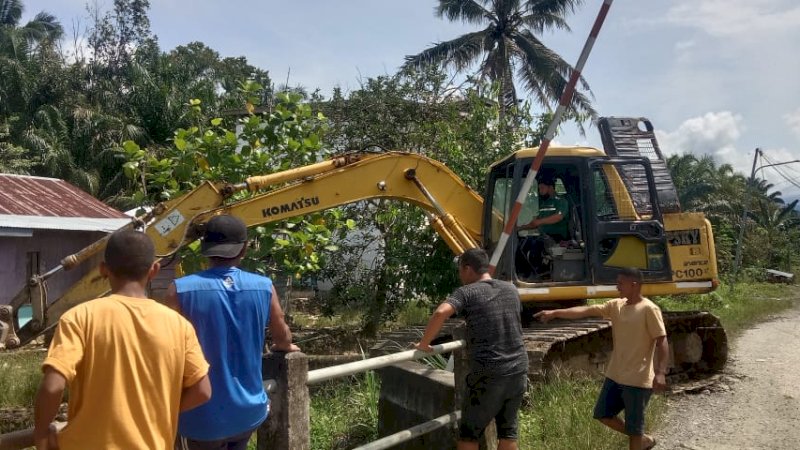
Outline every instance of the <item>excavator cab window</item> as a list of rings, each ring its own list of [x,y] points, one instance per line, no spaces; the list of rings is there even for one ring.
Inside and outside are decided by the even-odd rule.
[[[541,202],[536,181],[526,198],[517,221],[517,230],[510,240],[497,267],[497,274],[506,279],[512,279],[525,283],[539,283],[582,282],[587,280],[587,264],[582,225],[580,169],[572,159],[559,157],[550,159],[540,170],[539,174],[546,174],[553,179],[559,206],[565,210],[563,221],[557,228],[561,229],[558,235],[549,235],[538,230],[520,230],[519,227],[528,224],[540,215]],[[497,245],[500,235],[532,163],[532,159],[509,160],[505,165],[492,168],[488,185],[490,190],[486,198],[491,200],[491,216],[487,216],[487,248],[492,249]],[[552,208],[554,203],[550,200],[547,207]]]
[[[589,166],[591,181],[588,185],[587,196],[590,200],[588,217],[590,222],[587,231],[591,233],[587,240],[589,244],[594,284],[614,284],[620,269],[626,267],[636,267],[641,269],[647,281],[665,281],[671,279],[664,228],[659,206],[651,168],[647,158],[631,158],[621,159],[597,159],[590,162]]]

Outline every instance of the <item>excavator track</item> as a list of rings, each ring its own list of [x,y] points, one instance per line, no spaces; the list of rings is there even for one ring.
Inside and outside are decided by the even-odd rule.
[[[530,361],[529,375],[532,380],[542,379],[553,373],[564,372],[596,372],[603,369],[609,358],[612,346],[611,323],[600,319],[584,319],[569,321],[556,320],[546,324],[534,323],[526,324],[523,334]],[[727,360],[728,349],[727,336],[718,318],[710,313],[702,311],[687,311],[683,312],[662,312],[670,345],[671,360],[668,381],[678,383],[705,378],[721,371]]]
[[[532,322],[524,325],[523,337],[529,358],[529,379],[536,381],[544,380],[550,375],[562,373],[601,373],[610,357],[612,346],[611,322],[594,318],[579,320],[555,320],[548,323]],[[683,383],[703,379],[714,375],[723,369],[727,360],[728,349],[727,336],[717,317],[710,313],[702,311],[662,312],[670,344],[671,359],[668,380],[671,384]],[[385,354],[407,347],[422,335],[423,327],[412,327],[405,330],[384,334],[381,340],[370,350],[374,354]],[[435,342],[445,342],[452,339],[452,330],[458,324],[454,321],[448,321]]]

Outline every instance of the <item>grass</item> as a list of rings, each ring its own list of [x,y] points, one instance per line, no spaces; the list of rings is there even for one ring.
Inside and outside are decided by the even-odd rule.
[[[33,407],[34,398],[41,376],[40,366],[45,356],[45,352],[29,351],[17,351],[5,353],[0,352],[0,409],[29,409]],[[8,415],[2,414],[2,420],[0,420],[0,434],[32,426],[32,415],[20,415],[10,411]]]
[[[619,449],[626,446],[624,437],[608,430],[590,417],[601,382],[598,378],[555,376],[550,382],[531,386],[520,416],[520,448],[587,450]],[[326,384],[312,392],[311,409],[311,449],[333,450],[351,448],[376,439],[379,380],[371,371],[363,375]],[[731,292],[726,285],[711,294],[660,297],[654,300],[665,310],[708,310],[719,316],[731,336],[751,325],[792,306],[795,300],[800,300],[800,291],[797,287],[771,284],[740,284]],[[14,352],[0,355],[0,407],[30,407],[40,378],[39,366],[44,356],[43,352]],[[409,304],[398,317],[397,323],[418,324],[427,322],[430,309],[420,304]],[[654,396],[651,400],[647,413],[649,431],[656,430],[668,410],[663,396]],[[338,319],[330,325],[342,325]],[[325,326],[323,320],[313,325]],[[254,441],[249,448],[255,448]],[[351,320],[357,322],[355,315]]]
[[[796,300],[800,300],[800,290],[795,286],[763,283],[737,284],[732,291],[729,286],[722,286],[712,293],[695,295],[665,296],[653,300],[664,310],[670,311],[693,310],[708,310],[719,317],[729,336],[734,336],[749,326],[765,319],[771,315],[791,307]]]
[[[377,375],[371,371],[361,375],[327,384],[312,393],[310,415],[311,449],[343,450],[353,448],[377,439],[378,403],[380,385]]]
[[[423,325],[427,324],[432,312],[432,307],[424,302],[411,301],[406,303],[398,313],[394,323],[398,326],[402,327],[409,326]]]
[[[520,434],[519,447],[552,450],[608,450],[627,447],[626,439],[606,429],[592,418],[592,410],[602,379],[586,377],[555,377],[550,383],[532,385],[520,415]],[[311,449],[338,450],[352,448],[376,439],[377,413],[377,403],[379,392],[379,383],[374,375],[369,373],[361,377],[353,377],[349,383],[341,382],[328,385],[312,395],[311,408]],[[666,410],[666,402],[662,396],[654,396],[648,407],[648,430],[654,429]]]
[[[351,308],[342,308],[342,310],[331,316],[310,314],[302,312],[293,312],[291,316],[292,325],[304,328],[348,328],[357,329],[361,326],[362,313],[359,309]]]
[[[0,407],[32,407],[34,398],[41,376],[40,366],[45,356],[45,352],[33,351],[17,351],[19,352],[0,353]]]
[[[575,376],[569,377],[560,377],[556,376],[549,383],[532,385],[529,389],[528,397],[520,413],[520,432],[519,447],[552,450],[599,450],[627,448],[627,438],[609,430],[592,418],[592,411],[602,382],[600,378]],[[646,417],[647,421],[646,430],[652,430],[664,414],[666,403],[663,396],[653,396],[648,406]]]

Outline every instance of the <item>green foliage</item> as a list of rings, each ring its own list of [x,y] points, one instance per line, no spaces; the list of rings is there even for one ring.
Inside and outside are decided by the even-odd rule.
[[[728,335],[734,335],[749,325],[765,319],[770,315],[791,307],[800,297],[795,287],[783,285],[752,282],[744,283],[739,282],[731,290],[729,285],[723,285],[715,291],[708,294],[698,294],[660,297],[653,299],[664,311],[706,310],[711,312],[719,317]],[[758,278],[763,271],[753,270],[753,277]]]
[[[743,226],[745,231],[742,243],[742,267],[769,268],[787,271],[795,270],[800,260],[800,240],[796,239],[800,232],[800,213],[796,210],[797,202],[785,204],[780,192],[773,189],[773,185],[761,179],[750,181],[727,164],[717,164],[711,156],[697,157],[691,154],[671,155],[667,162],[684,210],[704,212],[714,227],[719,271],[724,274],[732,271],[740,233]]]
[[[5,123],[0,123],[0,173],[24,174],[28,173],[33,164],[29,157],[26,149],[15,145],[9,141],[9,126]]]
[[[452,21],[459,21],[476,25],[479,29],[448,41],[440,42],[417,54],[406,57],[405,69],[416,69],[434,66],[453,69],[460,73],[475,68],[474,76],[480,83],[488,80],[498,86],[495,96],[503,114],[516,107],[518,100],[515,78],[520,82],[536,102],[548,109],[555,106],[563,91],[573,68],[555,52],[543,45],[540,36],[544,31],[567,30],[566,16],[577,9],[582,1],[570,0],[487,2],[476,2],[472,0],[440,0],[436,9],[436,16]],[[568,108],[573,112],[571,116],[580,122],[597,115],[586,94],[589,90],[588,84],[582,77]]]
[[[250,114],[238,120],[239,132],[231,130],[222,118],[212,118],[208,122],[175,131],[171,146],[144,149],[132,141],[125,141],[119,150],[126,162],[122,165],[126,175],[140,188],[133,196],[136,201],[154,203],[174,198],[195,188],[205,181],[217,183],[241,183],[251,176],[277,172],[315,162],[328,154],[322,144],[322,138],[328,126],[322,114],[314,113],[309,105],[300,103],[297,94],[280,94],[271,113]],[[354,222],[343,220],[341,211],[329,210],[316,214],[290,219],[280,223],[266,223],[251,229],[250,235],[257,243],[249,252],[245,265],[263,272],[283,271],[293,274],[297,277],[320,269],[325,252],[338,250],[332,241],[333,231],[338,228],[353,228]],[[253,81],[241,84],[242,95],[250,101],[257,101],[263,87]],[[193,98],[186,106],[190,114],[202,118],[202,102]],[[192,270],[198,267],[195,249],[189,247],[186,261]],[[241,201],[258,194],[241,192],[230,198],[229,203]]]
[[[32,409],[35,395],[41,378],[41,372],[40,367],[45,355],[43,352],[25,351],[18,351],[0,354],[0,408],[25,409]],[[33,426],[32,420],[33,416],[31,413],[28,421],[9,421],[0,423],[0,433],[15,431],[21,428]]]
[[[311,449],[344,450],[359,446],[377,439],[377,409],[380,383],[374,372],[368,372],[362,375],[352,377],[348,379],[326,384],[312,393],[310,416]]]
[[[331,118],[331,131],[327,139],[335,149],[342,151],[365,148],[377,144],[386,149],[399,150],[422,154],[444,163],[474,189],[481,193],[489,165],[512,151],[526,141],[532,120],[525,110],[513,110],[514,114],[501,114],[490,85],[454,91],[443,72],[430,70],[368,79],[360,88],[346,96],[337,91],[331,101],[324,106],[326,115]],[[384,321],[392,318],[397,310],[409,299],[429,299],[435,303],[458,284],[452,252],[430,227],[425,213],[416,206],[374,199],[345,208],[346,216],[358,221],[361,234],[341,241],[341,252],[334,255],[324,275],[334,282],[333,298],[325,305],[328,313],[343,306],[365,310],[365,330],[374,330]]]

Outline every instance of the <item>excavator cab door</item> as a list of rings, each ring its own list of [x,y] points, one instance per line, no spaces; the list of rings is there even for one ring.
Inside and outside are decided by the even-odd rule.
[[[599,158],[589,161],[589,178],[584,185],[586,191],[584,197],[588,202],[587,218],[590,226],[586,227],[592,277],[595,285],[614,284],[621,268],[635,267],[641,270],[646,281],[667,281],[671,279],[671,267],[668,258],[666,236],[651,167],[648,158]]]

